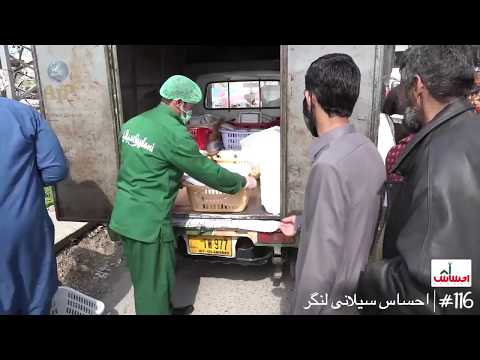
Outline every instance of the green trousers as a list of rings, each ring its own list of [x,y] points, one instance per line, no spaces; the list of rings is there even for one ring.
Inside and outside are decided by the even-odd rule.
[[[137,315],[168,315],[172,313],[171,298],[175,284],[175,244],[170,235],[172,229],[163,229],[167,231],[161,231],[156,242],[152,243],[148,243],[120,236],[123,243],[123,250],[127,260],[127,264],[131,277],[134,289],[135,309]]]

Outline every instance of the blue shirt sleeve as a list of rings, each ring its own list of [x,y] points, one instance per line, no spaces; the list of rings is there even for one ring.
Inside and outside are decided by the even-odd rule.
[[[68,163],[58,139],[54,132],[50,127],[48,123],[37,111],[33,111],[36,128],[35,149],[36,147],[36,159],[37,167],[41,175],[42,180],[46,186],[52,185],[64,179],[68,173]]]

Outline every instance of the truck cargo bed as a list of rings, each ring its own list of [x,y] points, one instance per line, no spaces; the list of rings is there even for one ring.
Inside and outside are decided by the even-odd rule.
[[[179,193],[177,198],[176,205],[173,210],[172,216],[177,217],[195,219],[193,218],[210,219],[216,219],[220,218],[225,219],[234,219],[257,220],[276,220],[280,219],[280,216],[271,214],[265,211],[265,210],[261,204],[260,189],[256,189],[250,193],[250,199],[247,207],[242,213],[205,213],[192,211],[188,198],[187,192],[185,188],[182,188]]]

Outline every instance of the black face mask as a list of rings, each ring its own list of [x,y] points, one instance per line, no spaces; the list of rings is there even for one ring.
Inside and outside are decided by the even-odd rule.
[[[306,99],[307,98],[304,98],[303,103],[303,110],[304,120],[307,128],[314,137],[318,137],[318,134],[316,126],[316,122],[312,111],[309,111],[308,106]]]

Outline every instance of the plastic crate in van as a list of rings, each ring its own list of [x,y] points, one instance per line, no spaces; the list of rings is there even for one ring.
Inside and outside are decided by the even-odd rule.
[[[260,129],[238,129],[232,130],[224,129],[220,129],[221,134],[223,143],[226,150],[240,150],[241,146],[240,141],[252,134],[256,132],[260,131]]]
[[[248,204],[249,200],[249,196],[246,189],[242,189],[239,193],[231,195],[230,194],[226,194],[208,187],[191,185],[186,186],[188,195],[193,211],[197,212],[224,213],[236,213],[244,211]]]

